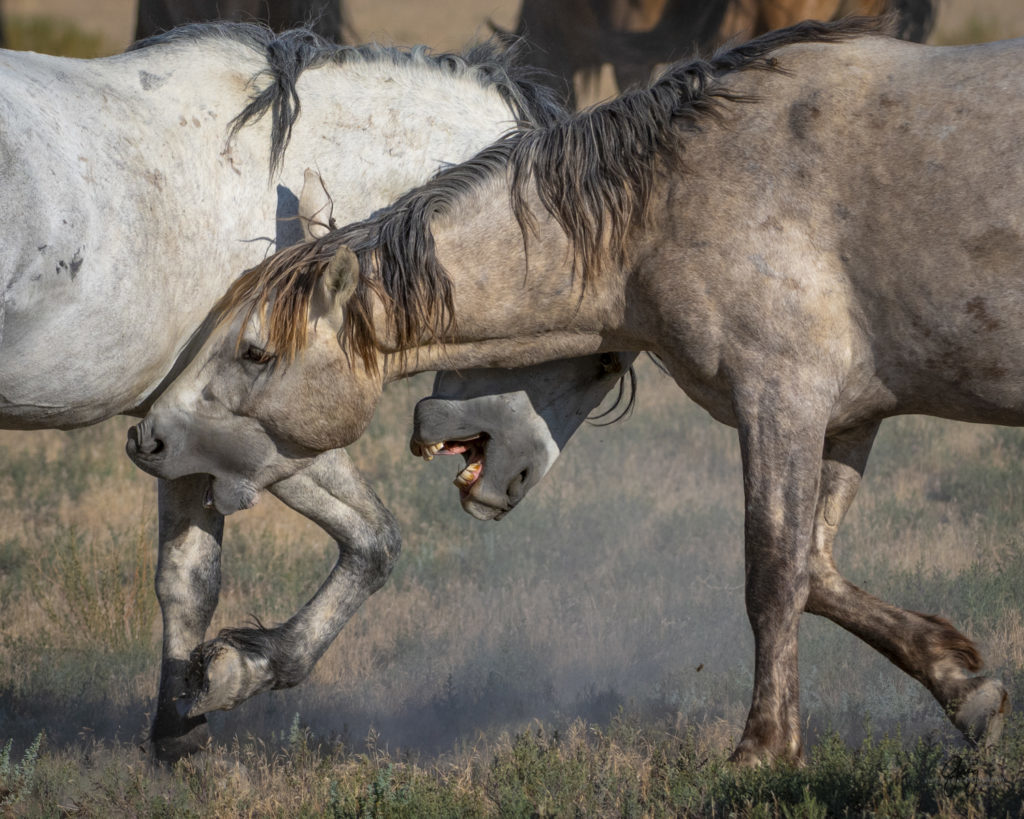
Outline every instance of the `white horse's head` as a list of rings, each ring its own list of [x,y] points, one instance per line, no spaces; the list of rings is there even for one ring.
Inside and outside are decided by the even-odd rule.
[[[513,369],[481,369],[439,373],[435,379],[433,394],[417,403],[410,446],[413,454],[430,460],[436,455],[463,455],[466,465],[455,479],[465,511],[482,520],[499,519],[512,509],[549,470],[572,435],[618,382],[622,384],[636,354],[606,353]]]

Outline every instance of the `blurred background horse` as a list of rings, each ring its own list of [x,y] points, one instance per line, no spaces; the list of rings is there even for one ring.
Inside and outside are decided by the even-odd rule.
[[[139,40],[186,23],[220,20],[239,22],[264,22],[277,32],[301,26],[307,27],[326,39],[339,43],[344,41],[343,32],[345,28],[343,0],[275,0],[269,3],[262,0],[138,0],[135,39]]]
[[[895,33],[902,38],[923,43],[934,26],[937,0],[697,0],[524,0],[514,33],[495,25],[496,32],[509,42],[522,38],[526,44],[526,61],[546,72],[542,77],[571,105],[576,106],[578,91],[590,97],[602,66],[611,63],[619,91],[647,82],[658,65],[713,49],[727,42],[743,40],[807,19],[832,20],[851,15],[872,16],[891,14],[895,22]]]

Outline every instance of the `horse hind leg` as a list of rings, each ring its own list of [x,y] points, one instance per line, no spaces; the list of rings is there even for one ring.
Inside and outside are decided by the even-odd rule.
[[[856,493],[878,425],[874,425],[826,441],[809,564],[810,590],[805,611],[825,616],[868,643],[904,671],[922,683],[933,694],[956,727],[973,743],[988,745],[998,740],[1009,705],[1006,689],[998,679],[971,675],[982,668],[982,658],[973,643],[943,618],[900,609],[873,596],[845,580],[835,567],[832,550],[838,527]]]

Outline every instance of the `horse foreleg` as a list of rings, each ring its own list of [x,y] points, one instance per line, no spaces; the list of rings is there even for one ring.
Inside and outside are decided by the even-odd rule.
[[[220,583],[220,553],[224,519],[218,512],[203,508],[202,501],[205,478],[188,477],[176,480],[158,482],[159,531],[159,551],[155,585],[163,619],[162,657],[158,698],[151,734],[152,749],[158,759],[170,761],[197,750],[209,738],[205,717],[188,714],[188,672],[190,655],[194,646],[203,641],[218,599]]]
[[[899,609],[871,595],[844,579],[835,567],[832,549],[838,527],[858,488],[878,425],[872,425],[826,440],[809,565],[810,589],[806,611],[827,617],[868,643],[900,668],[928,687],[955,725],[972,741],[987,744],[998,739],[1009,702],[1004,686],[996,679],[968,675],[982,668],[981,657],[972,642],[942,618]]]
[[[261,691],[291,687],[302,682],[354,612],[388,578],[401,547],[396,520],[358,474],[342,449],[322,454],[309,468],[271,487],[271,491],[287,505],[314,521],[338,541],[339,557],[335,567],[310,601],[287,622],[270,628],[257,627],[225,629],[215,639],[196,648],[192,655],[192,700],[187,714],[192,718],[213,710],[229,709]]]
[[[747,765],[778,759],[798,761],[803,757],[799,719],[798,626],[808,593],[807,563],[818,483],[821,446],[825,425],[802,407],[780,405],[778,390],[766,389],[755,405],[745,407],[739,425],[745,492],[745,594],[747,611],[755,639],[754,689],[751,706],[740,743],[731,759]]]

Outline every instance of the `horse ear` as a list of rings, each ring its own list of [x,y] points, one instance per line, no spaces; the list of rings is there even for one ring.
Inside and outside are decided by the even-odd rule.
[[[321,281],[321,296],[328,311],[343,308],[355,292],[359,279],[359,263],[356,254],[343,244],[336,252],[328,264]]]
[[[333,207],[333,202],[319,173],[307,167],[304,173],[304,183],[298,201],[298,216],[304,239],[308,241],[326,235],[331,229],[333,225],[332,211]]]

